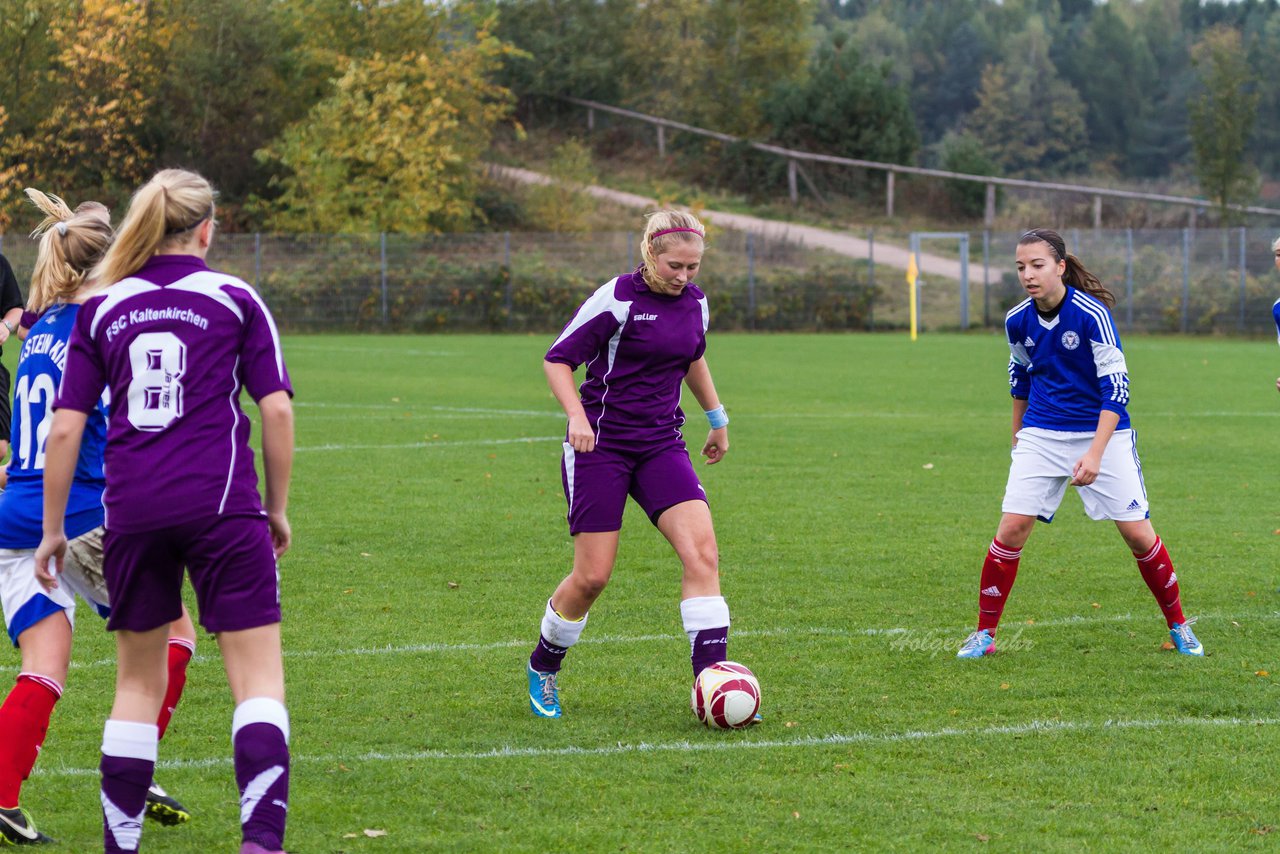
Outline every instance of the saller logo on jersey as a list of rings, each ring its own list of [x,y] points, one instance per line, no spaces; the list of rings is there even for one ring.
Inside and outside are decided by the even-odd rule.
[[[655,314],[649,314],[641,313],[633,316],[633,320],[638,321],[643,321],[656,320],[659,316]]]
[[[1080,337],[1076,332],[1069,330],[1063,333],[1061,341],[1063,346],[1068,350],[1074,350],[1080,345]]]

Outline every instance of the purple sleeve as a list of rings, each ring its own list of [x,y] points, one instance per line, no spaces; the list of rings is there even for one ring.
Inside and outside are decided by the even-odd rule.
[[[625,318],[625,307],[614,298],[612,283],[599,290],[582,305],[546,354],[545,361],[565,364],[575,369],[601,351],[622,324],[615,312],[621,307]]]
[[[283,390],[293,397],[293,392],[284,361],[278,331],[268,309],[255,292],[249,292],[248,298],[242,301],[245,311],[244,341],[241,353],[241,375],[245,388],[256,402],[269,394]]]
[[[55,403],[55,409],[64,408],[87,413],[94,411],[107,384],[107,378],[103,363],[90,334],[91,322],[101,304],[101,300],[92,300],[77,313],[69,341],[66,363]]]
[[[24,309],[19,324],[20,327],[28,329],[32,328],[39,319],[41,314]]]

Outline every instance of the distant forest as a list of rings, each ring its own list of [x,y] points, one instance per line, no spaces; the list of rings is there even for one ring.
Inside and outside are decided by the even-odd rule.
[[[739,135],[812,151],[991,175],[1149,186],[1175,181],[1219,202],[1254,202],[1280,174],[1280,2],[1276,0],[1004,0],[466,0],[435,6],[416,0],[148,0],[4,0],[0,37],[0,230],[25,216],[21,188],[28,186],[119,204],[154,168],[178,164],[200,169],[220,187],[228,226],[296,231],[462,231],[485,227],[484,181],[476,170],[498,128],[531,116],[566,111],[560,95],[597,100]],[[727,181],[754,181],[748,166]]]

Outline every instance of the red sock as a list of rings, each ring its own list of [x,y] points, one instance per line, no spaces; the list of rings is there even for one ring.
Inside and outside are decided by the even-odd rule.
[[[1176,623],[1185,623],[1180,601],[1180,592],[1172,562],[1162,541],[1158,537],[1152,549],[1145,555],[1134,554],[1143,579],[1155,597],[1170,628]]]
[[[4,733],[0,741],[0,808],[10,809],[18,806],[21,786],[33,768],[46,735],[52,711],[61,694],[61,686],[46,677],[28,673],[21,673],[0,710],[0,732]]]
[[[157,721],[159,737],[163,737],[184,689],[186,680],[186,670],[194,650],[194,642],[185,639],[171,638],[168,645],[168,682],[163,705]]]
[[[981,570],[980,585],[978,629],[994,632],[999,622],[1009,594],[1016,578],[1022,549],[1010,549],[994,538]]]

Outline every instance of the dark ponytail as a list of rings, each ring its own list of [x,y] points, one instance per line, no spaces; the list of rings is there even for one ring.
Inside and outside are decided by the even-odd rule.
[[[1062,277],[1063,282],[1085,292],[1104,303],[1109,309],[1116,305],[1116,298],[1097,276],[1090,272],[1077,257],[1067,253],[1064,240],[1057,232],[1050,229],[1037,228],[1026,231],[1019,239],[1018,246],[1042,241],[1050,246],[1056,259],[1064,261],[1066,266]]]

